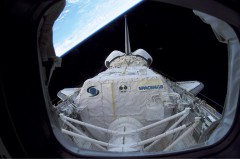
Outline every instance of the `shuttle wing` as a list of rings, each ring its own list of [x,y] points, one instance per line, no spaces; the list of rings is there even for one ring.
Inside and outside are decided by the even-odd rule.
[[[57,95],[61,100],[65,100],[69,97],[73,95],[79,91],[81,89],[77,88],[66,88],[62,90],[57,93]]]
[[[181,82],[176,82],[177,85],[182,88],[189,92],[193,93],[191,94],[197,95],[204,87],[203,83],[202,83],[198,81],[185,81]]]

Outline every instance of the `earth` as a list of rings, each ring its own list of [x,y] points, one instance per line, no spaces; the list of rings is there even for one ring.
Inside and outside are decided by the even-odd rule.
[[[80,43],[100,29],[135,5],[139,3],[142,0],[66,0],[66,4],[64,9],[55,22],[53,28],[53,42],[55,51],[57,56],[61,56],[67,52],[72,48]]]

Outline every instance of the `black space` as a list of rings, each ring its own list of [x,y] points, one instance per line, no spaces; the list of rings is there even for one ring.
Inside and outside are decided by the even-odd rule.
[[[134,51],[139,48],[146,50],[153,58],[153,62],[151,68],[160,72],[167,77],[175,81],[194,80],[201,81],[205,86],[199,97],[205,100],[211,105],[221,112],[224,103],[227,87],[227,61],[228,57],[227,50],[227,45],[218,42],[210,26],[202,22],[199,17],[195,16],[192,10],[176,6],[153,1],[144,1],[127,12],[128,21],[128,25],[130,36],[131,49]],[[57,98],[56,95],[58,91],[64,88],[69,88],[79,86],[87,79],[93,77],[100,72],[105,70],[104,62],[107,56],[114,50],[119,50],[124,52],[124,16],[122,15],[116,19],[70,51],[62,57],[62,67],[55,70],[49,87],[50,95],[53,101]]]

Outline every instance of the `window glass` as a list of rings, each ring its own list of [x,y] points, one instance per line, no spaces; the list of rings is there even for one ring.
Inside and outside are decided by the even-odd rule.
[[[73,2],[76,2],[75,9],[82,8],[81,14],[87,17],[82,19],[87,25],[80,28],[74,24],[66,26],[70,30],[74,30],[66,39],[56,36],[56,40],[62,41],[61,47],[68,48],[64,46],[69,42],[73,35],[87,32],[81,29],[98,28],[100,30],[82,43],[76,42],[74,48],[62,51],[67,53],[63,58],[62,68],[53,75],[49,89],[56,117],[60,126],[56,128],[61,134],[61,143],[75,153],[89,151],[108,153],[138,154],[143,152],[162,153],[187,150],[209,145],[215,143],[225,135],[230,128],[228,122],[232,123],[237,104],[237,94],[231,93],[239,89],[239,84],[236,83],[238,68],[228,63],[235,63],[239,59],[238,55],[240,48],[238,39],[232,28],[226,23],[219,19],[201,12],[154,1],[140,3],[136,1],[130,5],[140,4],[127,12],[122,11],[114,21],[97,25],[103,16],[91,17],[93,13],[83,9],[89,7],[112,14],[112,11],[103,9],[108,5],[92,7],[91,1],[87,1],[80,5],[78,1],[68,1],[66,9],[56,22],[60,23],[65,14],[75,14],[79,12],[69,9]],[[58,55],[58,45],[61,43],[55,42],[55,49]],[[62,26],[69,21],[66,19]],[[76,30],[69,27],[77,27]],[[88,36],[97,30],[93,30]],[[109,4],[114,4],[111,0]],[[58,29],[56,24],[55,31]],[[86,36],[81,34],[82,38]],[[107,23],[109,24],[103,27]]]

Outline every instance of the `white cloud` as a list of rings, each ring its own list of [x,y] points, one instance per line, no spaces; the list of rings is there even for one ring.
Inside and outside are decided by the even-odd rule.
[[[67,3],[72,3],[73,4],[74,3],[78,3],[80,1],[78,0],[67,0]]]

